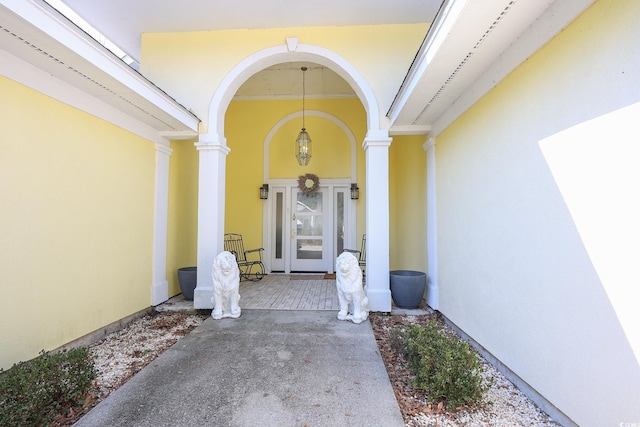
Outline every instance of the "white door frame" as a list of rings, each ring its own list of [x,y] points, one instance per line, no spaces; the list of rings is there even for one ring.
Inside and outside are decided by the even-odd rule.
[[[291,244],[292,240],[290,237],[292,230],[290,219],[292,215],[290,201],[293,197],[293,193],[297,188],[297,179],[273,179],[268,181],[269,187],[269,198],[263,203],[263,232],[264,262],[267,272],[283,270],[286,274],[291,272]],[[333,272],[336,247],[335,237],[336,233],[335,202],[337,189],[344,189],[345,197],[345,227],[344,246],[350,248],[356,248],[356,201],[349,198],[351,180],[347,178],[337,179],[321,179],[320,186],[327,189],[327,197],[331,199],[328,205],[328,210],[331,214],[330,222],[331,228],[328,232],[331,236],[331,248],[327,248],[333,253],[325,262],[326,271]],[[275,233],[273,229],[276,221],[275,214],[276,192],[284,190],[284,199],[285,205],[283,231],[283,264],[274,268]]]

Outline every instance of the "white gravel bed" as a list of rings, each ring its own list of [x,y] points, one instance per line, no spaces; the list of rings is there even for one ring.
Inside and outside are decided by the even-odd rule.
[[[197,326],[204,320],[203,316],[164,312],[154,316],[145,316],[133,322],[122,330],[109,334],[103,339],[89,347],[95,358],[95,366],[98,372],[96,384],[101,400],[125,382],[164,351],[170,347],[181,337]]]

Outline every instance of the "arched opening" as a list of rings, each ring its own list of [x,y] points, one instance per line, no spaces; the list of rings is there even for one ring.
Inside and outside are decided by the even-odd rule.
[[[225,77],[217,89],[210,104],[207,125],[207,133],[200,137],[200,142],[218,142],[224,140],[224,116],[229,104],[241,85],[257,72],[276,64],[290,62],[307,62],[316,63],[331,69],[344,79],[351,86],[367,112],[367,129],[376,132],[380,130],[380,121],[379,110],[376,99],[372,90],[366,81],[350,63],[336,53],[321,47],[297,43],[297,39],[287,39],[287,44],[264,49],[248,57],[236,65]]]
[[[196,146],[199,151],[198,243],[198,265],[205,267],[198,270],[198,284],[194,298],[195,308],[211,308],[211,303],[209,295],[212,291],[212,283],[207,270],[216,254],[223,250],[222,244],[225,227],[226,180],[227,156],[231,151],[226,139],[229,132],[225,127],[225,118],[232,100],[238,90],[249,78],[262,69],[285,62],[308,62],[328,67],[342,77],[354,91],[361,106],[364,110],[363,130],[360,137],[365,151],[363,162],[368,165],[371,156],[367,151],[380,153],[375,155],[377,166],[383,165],[382,172],[388,169],[387,149],[390,143],[387,130],[380,129],[379,110],[375,96],[367,83],[350,63],[335,53],[316,46],[298,44],[296,39],[288,39],[286,45],[271,47],[256,53],[237,64],[226,76],[218,87],[210,104],[208,121],[205,125],[207,132],[201,135]],[[369,198],[377,201],[376,206],[385,206],[376,217],[382,243],[387,249],[380,250],[382,262],[378,266],[386,277],[388,273],[388,211],[388,187],[387,174],[382,173],[382,182],[378,182],[376,195]],[[369,288],[380,288],[382,311],[390,311],[390,295],[388,291],[388,280],[385,276],[378,285]],[[370,200],[367,200],[364,217],[369,224]],[[369,241],[376,242],[375,232],[373,238],[369,235]],[[371,181],[368,173],[364,181]],[[298,112],[296,107],[289,115]],[[375,256],[376,251],[368,251]]]

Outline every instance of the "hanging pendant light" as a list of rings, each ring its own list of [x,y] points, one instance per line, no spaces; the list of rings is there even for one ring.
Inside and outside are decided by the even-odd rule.
[[[311,157],[311,139],[305,128],[305,112],[304,108],[305,92],[305,72],[307,71],[307,67],[301,67],[303,79],[302,106],[302,128],[296,140],[296,157],[299,165],[304,166],[308,165]]]

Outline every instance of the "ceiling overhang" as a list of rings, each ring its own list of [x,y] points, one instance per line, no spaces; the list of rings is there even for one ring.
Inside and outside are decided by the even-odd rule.
[[[444,0],[388,112],[391,134],[424,134],[437,135],[587,8],[595,0]],[[73,24],[42,0],[25,0],[18,2],[0,0],[0,73],[35,88],[39,83],[43,93],[58,86],[56,98],[108,120],[147,138],[151,135],[161,139],[191,138],[197,136],[199,121],[197,117]],[[84,94],[89,101],[84,103],[89,107],[78,106],[71,92]],[[40,72],[29,81],[25,81],[28,66]],[[163,14],[156,10],[154,16]]]
[[[35,0],[26,0],[19,2],[4,2],[0,6],[0,53],[3,59],[0,63],[0,73],[36,89],[46,79],[49,86],[58,86],[59,96],[48,94],[93,114],[109,120],[109,116],[121,116],[111,121],[146,138],[160,139],[193,137],[197,135],[199,119],[176,101],[117,57],[43,1]],[[78,105],[78,94],[84,95],[83,107]],[[71,90],[76,96],[64,95]],[[35,71],[28,71],[30,66]]]
[[[428,133],[435,136],[497,84],[509,73],[552,38],[595,0],[556,1],[552,0],[521,1],[515,0],[446,0],[439,11],[387,114],[391,120],[391,134]]]

